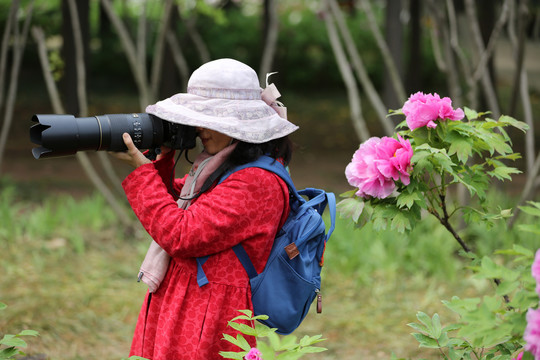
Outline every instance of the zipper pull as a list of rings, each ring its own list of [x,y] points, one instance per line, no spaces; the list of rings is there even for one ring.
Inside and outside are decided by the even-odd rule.
[[[317,313],[322,313],[322,295],[319,289],[316,290],[317,296]]]
[[[144,272],[141,271],[138,276],[137,282],[140,282],[142,277],[143,277],[144,273]]]

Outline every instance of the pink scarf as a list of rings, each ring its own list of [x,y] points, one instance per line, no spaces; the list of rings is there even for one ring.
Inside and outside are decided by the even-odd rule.
[[[190,171],[180,194],[180,198],[177,202],[179,207],[185,210],[190,206],[192,200],[187,200],[197,193],[201,188],[207,178],[225,161],[236,146],[235,143],[225,148],[215,155],[213,157],[204,151],[197,157]],[[170,260],[170,256],[154,241],[152,241],[139,271],[138,280],[147,284],[151,293],[155,292],[159,287],[167,271]]]

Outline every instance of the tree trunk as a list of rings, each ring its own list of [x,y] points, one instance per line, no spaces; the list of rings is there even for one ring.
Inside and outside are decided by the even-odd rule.
[[[277,46],[279,30],[279,23],[277,7],[278,5],[276,0],[264,0],[264,13],[263,18],[264,28],[263,32],[264,40],[264,46],[262,54],[261,63],[259,70],[259,79],[264,79],[267,73],[271,72]]]
[[[393,60],[400,78],[402,78],[403,58],[403,27],[400,20],[400,14],[402,10],[402,0],[386,0],[385,23],[385,38],[389,48],[389,52]],[[395,91],[389,72],[384,72],[383,89],[383,100],[387,106],[392,109],[400,108],[402,104],[398,96]]]
[[[409,28],[410,30],[408,38],[409,52],[409,56],[407,65],[406,82],[406,87],[408,94],[411,94],[421,90],[423,85],[421,77],[422,75],[421,69],[423,68],[422,58],[422,48],[421,44],[422,34],[421,26],[422,0],[410,0],[409,6],[410,18],[410,24]]]
[[[64,70],[64,76],[61,82],[61,88],[66,110],[70,114],[79,115],[81,111],[77,89],[78,79],[76,62],[74,30],[72,24],[71,16],[69,7],[68,0],[62,0],[62,35],[63,39],[62,56],[65,65]],[[76,3],[79,23],[81,28],[82,44],[84,64],[87,64],[89,49],[89,0],[77,0]],[[84,65],[84,72],[87,73],[86,65]]]

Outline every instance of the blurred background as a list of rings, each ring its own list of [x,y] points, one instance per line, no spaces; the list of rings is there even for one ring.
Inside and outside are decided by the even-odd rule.
[[[34,0],[0,0],[0,127],[0,301],[9,305],[0,315],[0,335],[28,328],[40,331],[40,337],[29,340],[27,352],[40,359],[118,359],[127,355],[144,288],[134,280],[149,240],[126,203],[119,183],[131,171],[104,152],[82,152],[66,157],[34,160],[29,135],[32,114],[62,113],[85,116],[115,113],[144,112],[146,105],[184,91],[191,72],[207,61],[225,57],[245,62],[257,71],[263,88],[267,72],[277,72],[270,79],[283,95],[278,99],[287,106],[289,120],[301,127],[292,137],[296,148],[290,168],[297,187],[319,187],[339,194],[350,190],[343,171],[361,142],[372,136],[392,136],[400,117],[387,117],[388,109],[399,109],[410,95],[418,91],[451,97],[454,106],[490,112],[494,119],[505,113],[530,125],[528,133],[510,133],[515,150],[523,155],[514,165],[523,172],[511,182],[497,184],[491,196],[494,204],[510,207],[535,198],[539,168],[536,120],[540,113],[540,1],[526,0]],[[409,235],[354,229],[342,219],[327,249],[323,315],[310,314],[298,333],[323,334],[328,351],[311,357],[321,359],[368,359],[429,356],[413,339],[407,326],[419,308],[446,313],[440,301],[457,292],[482,293],[487,285],[463,276],[466,263],[455,255],[458,247],[449,235],[428,221]],[[510,232],[496,237],[482,229],[468,229],[473,244],[487,251],[514,243],[538,247],[536,238]],[[186,162],[178,164],[178,174],[190,167]]]

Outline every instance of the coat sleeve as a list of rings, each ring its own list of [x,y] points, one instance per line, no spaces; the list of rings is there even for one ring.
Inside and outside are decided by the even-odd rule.
[[[138,168],[124,180],[123,185],[128,199],[136,215],[151,237],[172,257],[196,257],[209,255],[223,251],[245,240],[260,238],[275,237],[283,218],[288,212],[288,191],[286,185],[273,173],[257,168],[247,168],[234,173],[223,182],[194,201],[187,210],[180,209],[174,199],[167,191],[153,164],[146,164]]]
[[[171,182],[171,178],[174,177],[174,157],[175,151],[171,151],[166,154],[159,160],[154,161],[153,164],[164,184],[167,186],[169,193],[171,193],[169,186]],[[187,175],[182,178],[178,178],[174,179],[173,184],[174,191],[178,194],[180,193],[185,182]]]

